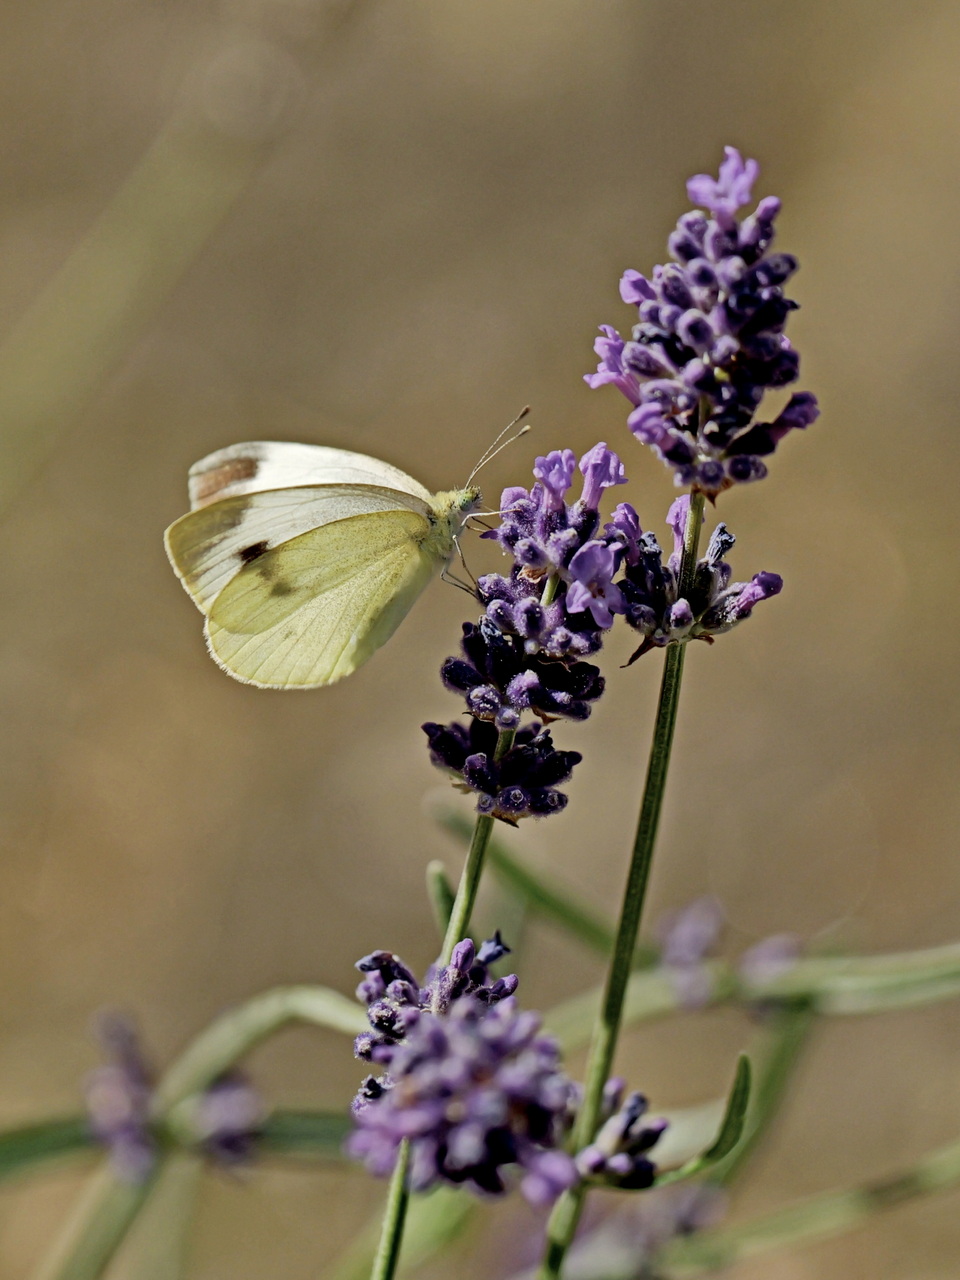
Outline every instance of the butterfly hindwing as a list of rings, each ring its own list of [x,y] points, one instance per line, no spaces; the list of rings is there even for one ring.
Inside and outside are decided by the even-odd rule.
[[[233,675],[246,682],[267,687],[313,687],[329,684],[351,673],[388,639],[437,569],[437,558],[422,549],[429,522],[416,511],[396,509],[363,513],[315,528],[252,558],[221,591],[209,610],[206,631],[211,654]]]

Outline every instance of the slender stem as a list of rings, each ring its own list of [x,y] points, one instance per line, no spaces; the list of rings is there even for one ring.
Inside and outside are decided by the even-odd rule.
[[[159,1165],[144,1182],[134,1183],[119,1180],[108,1165],[104,1165],[91,1177],[78,1203],[62,1229],[32,1275],[32,1280],[97,1280],[110,1262],[155,1185]]]
[[[448,964],[455,945],[467,935],[481,877],[487,848],[492,833],[494,820],[492,816],[480,814],[477,818],[472,839],[449,918],[439,961],[440,965]],[[409,1199],[407,1180],[410,1158],[409,1142],[405,1140],[401,1145],[397,1163],[391,1179],[378,1249],[370,1280],[392,1280],[399,1257],[404,1225]],[[515,737],[515,730],[500,730],[493,760],[500,761],[511,748]]]
[[[480,814],[476,820],[472,839],[447,927],[439,963],[448,964],[455,945],[467,935],[483,868],[487,848],[493,831],[494,821],[492,816]],[[514,743],[515,730],[501,730],[499,736],[494,757],[495,761],[500,761]]]
[[[409,1199],[407,1176],[410,1160],[409,1140],[404,1139],[399,1150],[397,1164],[392,1177],[385,1209],[379,1244],[371,1273],[371,1280],[392,1280],[398,1263]]]
[[[865,1183],[847,1190],[828,1192],[754,1220],[734,1226],[705,1232],[671,1242],[657,1261],[665,1274],[677,1278],[724,1271],[736,1262],[793,1244],[801,1244],[829,1238],[857,1228],[876,1213],[914,1198],[960,1185],[960,1142],[954,1142],[927,1155],[902,1173]]]
[[[577,891],[550,875],[533,869],[494,836],[489,843],[486,857],[491,873],[518,898],[527,903],[532,912],[554,923],[595,951],[607,957],[613,951],[614,935],[612,925],[577,896]],[[465,842],[472,837],[474,824],[459,810],[442,806],[434,816],[445,829]],[[634,956],[634,968],[651,967],[656,961],[659,953],[652,947],[641,944]]]
[[[618,929],[600,1011],[591,1046],[583,1098],[572,1138],[575,1151],[591,1142],[600,1119],[604,1087],[610,1075],[618,1038],[659,822],[675,728],[686,646],[676,643],[667,648],[644,791]],[[539,1280],[555,1280],[561,1273],[564,1259],[577,1229],[586,1189],[582,1183],[560,1197],[548,1224],[546,1253]],[[678,597],[688,596],[696,564],[705,497],[697,492],[691,496],[678,581]]]

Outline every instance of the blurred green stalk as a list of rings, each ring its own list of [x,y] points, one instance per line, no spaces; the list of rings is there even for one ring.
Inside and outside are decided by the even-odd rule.
[[[664,1275],[678,1279],[724,1269],[735,1263],[788,1245],[812,1243],[856,1228],[878,1212],[920,1196],[960,1185],[960,1142],[954,1142],[924,1157],[905,1172],[843,1191],[829,1192],[739,1226],[705,1232],[670,1243],[657,1260]]]

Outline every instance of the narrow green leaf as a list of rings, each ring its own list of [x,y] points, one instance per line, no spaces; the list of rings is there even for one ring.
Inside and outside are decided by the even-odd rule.
[[[285,1025],[296,1022],[309,1023],[355,1036],[368,1027],[365,1013],[356,1002],[329,988],[306,985],[273,989],[214,1019],[194,1040],[163,1076],[154,1097],[155,1110],[160,1117],[182,1100],[202,1090],[267,1037]]]
[[[718,1161],[731,1152],[739,1141],[743,1133],[752,1084],[752,1071],[749,1057],[744,1053],[739,1058],[734,1080],[728,1099],[726,1111],[716,1140],[704,1154],[703,1159],[711,1163]]]
[[[265,1154],[303,1155],[332,1159],[341,1158],[343,1141],[351,1129],[350,1118],[344,1113],[279,1110],[270,1115],[262,1127],[260,1145]]]
[[[89,1129],[89,1123],[85,1117],[79,1116],[42,1122],[0,1133],[0,1181],[13,1176],[42,1161],[89,1149],[94,1145]]]
[[[427,892],[440,935],[444,937],[452,911],[455,899],[455,892],[449,881],[444,864],[437,859],[428,863],[426,870]]]
[[[741,1054],[726,1105],[725,1112],[714,1142],[702,1153],[679,1168],[660,1176],[656,1181],[656,1185],[666,1185],[688,1179],[710,1168],[732,1152],[743,1136],[751,1092],[752,1074],[750,1060],[746,1054]]]

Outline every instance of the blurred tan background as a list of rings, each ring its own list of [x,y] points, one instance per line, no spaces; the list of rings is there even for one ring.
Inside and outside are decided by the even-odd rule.
[[[211,449],[246,438],[306,439],[376,453],[439,489],[459,484],[500,427],[529,402],[536,433],[497,459],[482,477],[488,497],[527,478],[534,453],[604,439],[623,453],[643,522],[659,529],[673,492],[667,472],[628,437],[621,398],[583,386],[597,323],[630,324],[616,293],[620,270],[660,261],[690,173],[715,169],[728,141],[762,161],[758,192],[784,198],[779,244],[802,259],[793,334],[824,417],[773,459],[771,480],[724,496],[721,513],[739,536],[734,571],[780,570],[785,593],[734,635],[691,653],[649,917],[708,889],[726,902],[733,951],[776,929],[864,951],[930,945],[960,937],[957,546],[960,119],[960,8],[949,0],[774,3],[372,0],[353,10],[315,0],[42,0],[3,7],[0,52],[0,457],[3,473],[0,821],[0,1122],[75,1110],[80,1080],[97,1060],[88,1022],[103,1005],[133,1009],[160,1063],[221,1008],[280,981],[313,980],[351,991],[355,957],[384,945],[422,967],[436,946],[422,885],[428,858],[460,859],[422,810],[440,780],[427,763],[419,722],[457,714],[436,669],[456,644],[465,598],[436,584],[387,649],[346,684],[306,695],[261,693],[231,682],[205,657],[199,618],[164,561],[161,530],[184,510],[186,467]],[[949,1006],[819,1027],[788,1107],[737,1202],[744,1213],[897,1166],[960,1133],[960,1008]],[[559,726],[557,740],[584,753],[564,816],[519,831],[513,845],[612,913],[624,873],[660,660],[652,656],[624,672],[625,636],[606,655],[611,692],[586,727]],[[383,1194],[363,1176],[274,1168],[205,1182],[190,1280],[314,1280]],[[743,1280],[941,1280],[960,1271],[958,1193],[894,1212],[862,1233],[737,1269]],[[719,1093],[749,1028],[726,1013],[629,1034],[623,1064],[660,1107],[692,1104]],[[256,1054],[256,1076],[277,1103],[341,1107],[359,1075],[343,1039],[299,1031]],[[78,1191],[79,1175],[68,1170],[0,1190],[0,1276],[24,1277]],[[546,929],[532,930],[523,975],[524,1003],[540,1008],[596,980],[595,963]],[[492,1239],[484,1237],[432,1276],[502,1274]],[[494,566],[489,547],[470,542],[471,564]],[[534,1229],[518,1205],[495,1219]]]

